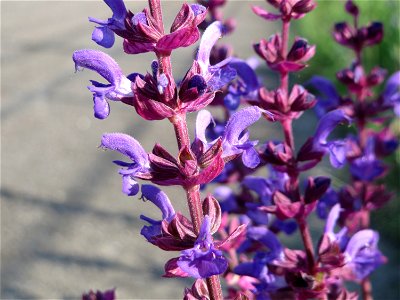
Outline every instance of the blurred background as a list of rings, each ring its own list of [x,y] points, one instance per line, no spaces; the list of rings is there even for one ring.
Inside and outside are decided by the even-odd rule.
[[[164,263],[177,253],[165,253],[146,242],[139,234],[142,225],[138,215],[143,214],[157,218],[159,213],[151,203],[144,203],[136,197],[128,198],[121,193],[121,179],[112,160],[121,158],[118,154],[97,149],[103,132],[123,132],[135,136],[148,151],[156,141],[166,146],[173,154],[177,151],[169,121],[145,122],[136,115],[133,109],[120,103],[111,103],[111,116],[103,121],[92,118],[92,95],[86,88],[90,79],[102,81],[97,75],[89,70],[75,74],[71,56],[74,50],[86,48],[101,49],[90,39],[93,25],[86,20],[88,16],[105,19],[111,16],[109,8],[101,1],[1,1],[1,266],[1,299],[75,299],[89,289],[107,289],[116,287],[118,299],[177,299],[182,297],[184,287],[192,285],[190,280],[162,279]],[[310,63],[310,67],[292,79],[302,83],[314,74],[323,75],[333,80],[337,71],[349,65],[352,59],[351,52],[333,42],[330,31],[335,22],[350,19],[343,13],[343,1],[319,1],[317,9],[303,20],[294,23],[292,34],[303,36],[317,46],[317,53]],[[381,232],[381,248],[390,262],[379,269],[372,277],[375,299],[399,299],[399,197],[373,215],[372,226]],[[378,64],[392,73],[399,68],[399,1],[359,1],[362,13],[361,24],[376,19],[385,24],[385,38],[380,46],[368,49],[366,57],[368,67]],[[253,55],[251,43],[268,37],[278,29],[273,23],[267,23],[252,14],[249,1],[228,1],[223,13],[238,20],[236,32],[221,41],[233,44],[237,55],[245,59]],[[114,57],[126,74],[149,71],[152,55],[127,56],[123,54],[121,43],[117,42],[113,48],[105,51]],[[175,51],[173,58],[175,78],[181,78],[190,66],[195,47]],[[297,143],[302,143],[314,129],[316,118],[311,112],[295,126]],[[259,122],[252,132],[253,136],[261,140],[280,138],[280,131],[276,125]],[[395,168],[384,180],[399,195],[399,156],[387,162]],[[186,213],[185,197],[178,189],[165,188],[176,209]],[[320,175],[331,174],[335,179],[335,186],[341,186],[347,179],[346,175],[335,172],[327,165],[323,165],[313,173]],[[170,24],[182,3],[177,1],[166,1],[164,7],[166,24]],[[267,86],[273,87],[276,83],[276,75],[268,73],[266,66],[260,66],[258,72],[265,80]],[[127,7],[134,12],[141,10],[147,3],[139,1],[127,1]],[[322,223],[315,219],[313,231],[316,236],[320,235]],[[193,133],[194,116],[190,116],[190,132]],[[257,5],[266,6],[264,2],[258,1]]]

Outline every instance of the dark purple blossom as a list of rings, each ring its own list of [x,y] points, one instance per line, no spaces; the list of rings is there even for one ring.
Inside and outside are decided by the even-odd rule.
[[[139,217],[143,220],[147,221],[151,226],[145,226],[141,229],[141,233],[150,243],[153,237],[161,234],[161,225],[163,220],[166,220],[167,222],[171,222],[175,215],[175,211],[167,195],[162,191],[158,188],[152,185],[142,185],[141,190],[142,194],[141,199],[150,201],[160,209],[162,213],[162,220],[155,220],[146,216],[142,215]]]
[[[328,216],[329,211],[332,207],[333,206],[338,203],[339,199],[339,196],[337,192],[332,188],[328,188],[327,192],[319,199],[316,210],[317,215],[322,219],[326,219]]]
[[[87,49],[75,51],[73,54],[73,58],[76,70],[80,68],[87,68],[96,72],[108,81],[110,84],[103,84],[92,80],[92,85],[87,88],[93,93],[94,109],[94,114],[96,118],[103,119],[109,115],[109,105],[107,100],[120,101],[126,98],[133,98],[132,83],[128,78],[123,75],[121,70],[116,62],[108,55],[100,51]]]
[[[210,218],[206,215],[203,221],[198,238],[196,240],[193,248],[181,252],[181,255],[177,263],[180,268],[194,278],[206,278],[223,273],[228,268],[228,263],[221,251],[215,248],[210,231]]]
[[[254,284],[256,289],[252,292],[258,295],[256,299],[268,299],[266,292],[276,289],[275,280],[276,282],[276,277],[270,270],[268,266],[276,260],[280,261],[283,257],[283,248],[275,235],[265,227],[261,226],[253,227],[248,228],[247,235],[249,240],[259,243],[267,248],[267,251],[257,251],[252,260],[253,261],[240,263],[239,265],[234,268],[233,272],[239,275],[248,276],[255,278],[259,281],[259,284]]]
[[[317,116],[321,118],[324,115],[329,111],[338,108],[340,102],[340,96],[337,91],[336,88],[331,81],[323,77],[319,76],[314,76],[308,81],[308,85],[309,85],[318,91],[320,95],[317,97],[318,101],[314,109],[315,109]]]
[[[229,62],[228,66],[236,70],[237,74],[236,80],[231,83],[228,88],[228,91],[224,98],[224,103],[227,108],[232,111],[236,110],[239,106],[242,99],[248,100],[252,99],[256,99],[260,85],[256,74],[254,70],[246,61],[234,58]]]
[[[357,180],[372,181],[384,174],[386,167],[383,162],[376,158],[374,151],[375,149],[374,143],[374,139],[370,138],[367,142],[364,152],[361,156],[351,161],[350,166],[350,171],[353,177]]]
[[[147,153],[137,141],[132,137],[128,135],[119,133],[109,133],[103,135],[100,147],[111,150],[117,151],[131,159],[131,163],[120,161],[114,161],[114,163],[122,167],[124,167],[118,171],[122,176],[122,190],[126,195],[131,196],[136,195],[139,190],[139,186],[135,179],[138,174],[144,173],[148,173],[150,167]]]

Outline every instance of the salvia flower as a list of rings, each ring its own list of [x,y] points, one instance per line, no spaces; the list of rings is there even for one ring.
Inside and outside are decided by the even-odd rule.
[[[358,232],[352,236],[348,243],[344,252],[347,263],[345,267],[351,271],[350,279],[357,281],[361,281],[368,276],[378,267],[382,264],[386,262],[386,258],[382,254],[378,248],[379,234],[375,231],[367,229]]]
[[[394,73],[387,81],[385,89],[383,93],[384,104],[388,106],[394,107],[394,111],[397,116],[400,117],[400,71],[399,71],[395,73]]]
[[[189,5],[184,3],[175,18],[168,34],[164,34],[162,26],[151,14],[147,8],[142,13],[138,14],[127,20],[129,26],[126,31],[121,36],[125,38],[124,43],[124,49],[126,53],[133,54],[148,52],[153,51],[158,55],[169,55],[173,49],[190,46],[198,40],[200,36],[197,26],[203,21],[206,16],[207,9],[201,5],[195,4]],[[134,18],[138,15],[140,17]]]
[[[249,126],[256,122],[261,116],[262,110],[257,107],[253,106],[241,110],[233,114],[226,125],[225,130],[221,138],[223,150],[222,157],[229,160],[242,153],[242,160],[245,166],[252,168],[256,167],[260,162],[258,154],[254,147],[257,143],[257,141],[249,141],[249,134],[246,130]],[[207,142],[205,133],[206,129],[213,121],[211,113],[205,110],[198,112],[196,123],[196,140],[201,141],[206,148],[209,148],[219,140],[219,138],[211,142]]]
[[[114,161],[114,163],[122,167],[119,172],[122,176],[122,190],[126,195],[131,196],[136,195],[139,190],[139,186],[135,179],[140,174],[148,174],[150,167],[148,156],[146,152],[136,139],[128,135],[119,133],[108,133],[103,135],[100,147],[111,150],[117,151],[131,159],[132,162],[129,163],[121,161]]]
[[[332,110],[337,109],[340,103],[340,96],[337,91],[336,88],[331,81],[321,76],[313,76],[306,84],[317,90],[318,94],[317,99],[317,103],[314,108],[317,115],[320,118],[328,112]]]
[[[142,194],[141,199],[150,201],[160,209],[162,213],[162,220],[158,220],[158,221],[143,215],[140,216],[141,219],[147,221],[151,226],[144,226],[141,231],[141,233],[150,243],[153,237],[161,234],[161,225],[163,220],[166,220],[167,222],[171,222],[175,215],[175,211],[167,195],[162,191],[158,188],[152,185],[142,185],[141,190]]]
[[[104,84],[91,80],[92,85],[87,88],[93,93],[94,109],[94,116],[97,118],[102,119],[106,118],[109,114],[110,109],[107,100],[119,101],[123,100],[125,101],[129,98],[133,98],[132,82],[126,77],[123,74],[117,63],[108,55],[100,51],[87,49],[82,50],[78,50],[73,53],[73,60],[75,64],[76,71],[80,68],[87,68],[96,72],[108,81],[110,84]]]
[[[335,227],[340,215],[342,209],[341,208],[340,204],[335,204],[332,208],[327,218],[325,227],[324,232],[324,234],[328,236],[328,237],[331,242],[335,242],[340,245],[342,249],[343,249],[348,240],[346,235],[348,230],[345,226],[337,233],[335,233]]]
[[[231,67],[227,64],[230,62],[231,58],[229,57],[222,61],[212,66],[210,62],[210,57],[211,51],[216,42],[221,38],[224,33],[224,27],[222,23],[218,21],[216,21],[209,25],[203,34],[200,43],[196,59],[200,69],[200,76],[204,78],[205,82],[207,82],[207,88],[212,91],[216,91],[228,83],[236,77],[236,71]]]
[[[319,151],[325,152],[330,154],[330,161],[332,166],[336,168],[340,168],[344,165],[346,158],[346,142],[342,140],[328,141],[327,139],[331,132],[341,123],[349,123],[351,119],[347,116],[344,110],[338,109],[330,112],[321,118],[313,138],[313,144],[314,150]]]
[[[376,158],[374,151],[375,150],[374,143],[374,139],[370,138],[367,142],[363,155],[351,161],[350,166],[350,171],[353,177],[357,180],[372,181],[379,177],[383,175],[386,170],[386,167],[383,162]]]
[[[106,47],[111,47],[114,42],[114,33],[120,36],[124,39],[123,45],[125,53],[132,54],[144,53],[152,51],[159,55],[169,55],[172,50],[182,47],[186,47],[191,45],[199,39],[200,34],[197,26],[204,20],[207,11],[205,7],[197,4],[189,5],[185,3],[180,10],[174,20],[169,34],[165,34],[160,21],[153,16],[147,7],[141,12],[135,14],[127,12],[122,0],[117,1],[105,1],[113,10],[113,17],[105,21],[90,18],[89,20],[103,26],[95,29],[92,36],[93,40],[99,44]]]
[[[112,47],[115,41],[114,31],[118,31],[125,30],[125,19],[128,13],[125,6],[123,0],[103,0],[111,9],[113,13],[112,17],[107,20],[100,20],[95,18],[89,17],[89,21],[97,24],[101,26],[95,28],[92,34],[92,40],[98,44],[106,48]]]
[[[194,278],[206,278],[223,273],[228,268],[228,263],[221,251],[217,250],[214,245],[212,239],[210,232],[210,220],[208,216],[205,216],[202,224],[198,238],[197,238],[193,248],[182,251],[181,255],[177,263],[180,268]]]
[[[234,58],[229,62],[228,66],[236,70],[237,74],[236,80],[235,80],[229,84],[227,93],[224,98],[224,103],[225,107],[234,112],[240,105],[242,99],[247,100],[256,99],[259,87],[259,82],[256,74],[253,68],[249,65],[247,61],[242,60]]]

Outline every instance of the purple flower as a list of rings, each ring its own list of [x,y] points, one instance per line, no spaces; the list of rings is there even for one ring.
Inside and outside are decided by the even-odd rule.
[[[263,226],[254,226],[247,229],[247,237],[252,240],[257,241],[264,245],[268,250],[268,260],[271,261],[277,259],[281,259],[283,256],[283,249],[282,245],[279,241],[275,234]]]
[[[395,73],[394,73],[387,81],[385,89],[383,93],[384,104],[394,107],[394,111],[397,116],[400,117],[400,71],[399,71]]]
[[[375,231],[367,229],[360,231],[353,235],[353,236],[349,241],[344,252],[347,264],[346,267],[350,269],[352,273],[352,279],[357,281],[361,281],[368,276],[378,267],[382,264],[385,263],[386,259],[379,250],[377,246],[379,239],[379,234]]]
[[[338,108],[340,99],[340,97],[335,87],[331,81],[323,77],[319,76],[314,76],[306,83],[318,91],[320,95],[317,99],[319,99],[315,107],[315,110],[318,117],[321,117],[331,110]]]
[[[214,275],[222,274],[228,268],[228,263],[221,251],[216,249],[213,243],[210,231],[210,218],[206,215],[201,226],[200,232],[196,240],[193,248],[182,251],[179,259],[177,263],[180,268],[194,278],[207,278]]]
[[[210,58],[211,50],[218,40],[218,39],[222,37],[224,27],[222,23],[217,21],[209,25],[203,34],[200,42],[199,49],[197,55],[196,60],[199,65],[201,71],[201,75],[207,83],[208,89],[212,91],[215,91],[227,84],[235,78],[237,74],[234,68],[230,67],[228,63],[230,62],[231,58],[228,58],[214,65],[210,65]]]
[[[87,68],[96,72],[108,81],[110,84],[104,84],[91,80],[92,85],[87,88],[93,93],[94,109],[94,114],[96,118],[103,119],[109,115],[109,105],[106,99],[115,101],[119,101],[125,98],[133,96],[132,87],[132,83],[128,78],[123,75],[121,70],[116,62],[108,55],[100,51],[87,49],[82,50],[78,50],[73,53],[73,60],[75,64],[76,71],[80,68]]]
[[[348,123],[352,120],[345,114],[344,110],[338,109],[328,113],[323,117],[321,119],[319,123],[313,139],[313,144],[314,150],[324,152],[330,153],[330,161],[332,166],[336,168],[340,168],[344,165],[346,158],[346,142],[342,140],[330,141],[326,141],[329,135],[335,128],[338,124],[343,123]]]
[[[263,205],[271,205],[271,198],[273,193],[278,190],[284,190],[284,187],[289,178],[286,173],[279,172],[271,168],[269,169],[270,175],[268,179],[260,177],[248,176],[243,180],[243,184],[248,188],[252,190],[258,194]]]
[[[125,19],[127,15],[127,11],[125,6],[123,0],[103,0],[109,6],[113,13],[112,17],[107,20],[100,20],[95,18],[89,17],[89,21],[97,24],[102,26],[95,28],[92,34],[92,40],[101,46],[108,48],[112,47],[115,41],[114,30],[125,30]]]
[[[109,133],[103,135],[102,138],[100,147],[111,150],[117,151],[131,159],[133,163],[129,163],[121,161],[114,161],[114,163],[124,168],[120,169],[119,172],[122,176],[123,185],[122,186],[122,190],[126,195],[131,196],[136,195],[139,190],[139,186],[135,179],[138,174],[149,172],[149,162],[147,153],[137,141],[132,137],[128,135],[119,133]]]
[[[339,244],[342,250],[346,244],[348,240],[347,236],[346,235],[348,231],[349,230],[345,227],[344,227],[337,233],[334,232],[335,227],[340,215],[341,209],[340,204],[335,204],[332,208],[327,218],[325,227],[324,232],[328,237],[331,242],[335,242]]]
[[[250,240],[257,241],[264,245],[269,251],[257,251],[252,262],[245,262],[240,264],[233,269],[234,273],[241,275],[253,277],[259,280],[261,284],[265,284],[268,286],[261,286],[254,292],[261,291],[259,288],[263,287],[263,289],[267,287],[272,288],[271,284],[275,282],[275,275],[269,272],[267,264],[271,263],[275,260],[280,260],[283,256],[283,248],[281,244],[273,233],[266,228],[262,226],[252,227],[248,228],[247,232],[247,236]]]
[[[228,88],[228,92],[224,99],[224,103],[227,108],[232,111],[236,110],[239,106],[242,99],[256,99],[258,92],[259,86],[259,82],[256,74],[253,68],[245,61],[237,58],[233,58],[229,63],[228,66],[236,70],[237,76],[237,80],[231,83]]]
[[[350,167],[350,171],[353,177],[358,180],[368,181],[372,181],[383,174],[386,170],[385,166],[381,161],[376,158],[374,151],[375,146],[374,139],[370,138],[368,141],[364,151],[364,154],[351,162]]]
[[[262,110],[255,106],[251,106],[234,113],[230,118],[226,126],[222,139],[223,152],[222,157],[227,159],[242,154],[242,160],[245,166],[251,168],[255,168],[260,162],[258,154],[254,147],[259,141],[249,141],[249,134],[246,129],[260,118],[262,113]],[[213,120],[211,113],[205,110],[201,110],[198,114],[196,121],[196,139],[201,141],[205,147],[210,148],[217,140],[217,139],[209,143],[207,141],[205,133],[206,129]]]
[[[326,219],[328,216],[328,210],[330,210],[339,200],[339,196],[337,192],[333,189],[329,187],[325,194],[321,197],[317,204],[316,214],[322,219]]]
[[[141,199],[150,201],[154,204],[161,210],[162,214],[162,220],[158,220],[158,221],[143,215],[139,215],[141,219],[147,221],[151,226],[145,226],[141,229],[141,233],[150,243],[153,237],[161,234],[161,224],[164,219],[169,222],[173,219],[175,215],[175,211],[168,197],[165,193],[155,186],[146,184],[141,187],[142,194]]]

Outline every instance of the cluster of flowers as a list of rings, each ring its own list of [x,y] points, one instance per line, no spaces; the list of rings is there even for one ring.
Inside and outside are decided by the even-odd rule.
[[[386,124],[390,119],[390,113],[383,116],[383,112],[393,109],[400,115],[399,72],[388,79],[383,93],[375,98],[372,88],[385,80],[385,71],[376,67],[366,76],[361,58],[363,48],[379,43],[383,36],[382,23],[373,23],[366,27],[358,27],[358,7],[350,0],[346,4],[346,11],[354,17],[354,27],[344,23],[337,24],[333,33],[337,42],[354,50],[357,58],[350,68],[339,72],[337,78],[348,87],[349,95],[342,98],[329,80],[315,76],[306,84],[320,92],[318,100],[301,85],[289,86],[289,74],[303,69],[315,53],[315,47],[297,36],[289,50],[290,21],[303,17],[317,6],[313,0],[267,0],[279,12],[271,13],[258,6],[252,8],[254,13],[268,21],[282,21],[282,31],[254,45],[254,50],[280,78],[280,86],[274,90],[265,89],[254,70],[257,64],[253,58],[246,61],[234,57],[231,46],[215,44],[220,37],[233,31],[236,25],[232,19],[224,20],[221,10],[225,0],[199,0],[198,4],[183,4],[171,26],[170,33],[165,33],[160,0],[149,0],[149,7],[135,14],[127,10],[122,0],[104,0],[114,13],[108,20],[88,19],[98,25],[91,34],[93,41],[106,48],[113,47],[116,35],[122,38],[124,51],[128,54],[154,52],[156,59],[150,65],[151,73],[124,75],[116,62],[104,52],[89,49],[75,51],[73,57],[76,69],[85,68],[95,71],[107,80],[107,84],[92,81],[88,88],[93,94],[95,118],[107,118],[110,112],[109,99],[132,106],[144,120],[168,119],[174,128],[179,152],[174,156],[157,142],[151,152],[147,152],[135,138],[122,133],[105,133],[101,140],[101,147],[123,154],[129,161],[114,161],[120,168],[119,173],[122,177],[122,192],[129,196],[141,195],[141,199],[150,201],[161,210],[161,220],[140,216],[147,224],[140,231],[147,241],[165,251],[180,251],[180,255],[166,262],[164,277],[192,277],[196,279],[192,287],[184,290],[184,299],[223,299],[219,275],[225,278],[228,288],[225,296],[230,299],[357,299],[356,293],[347,291],[343,283],[348,280],[366,283],[371,272],[386,260],[378,249],[379,234],[369,228],[369,212],[380,207],[392,197],[383,186],[373,182],[388,170],[379,158],[390,155],[397,149],[398,142],[388,127],[376,132],[367,127],[368,122]],[[303,190],[299,175],[315,167],[327,154],[334,169],[349,165],[352,182],[338,192],[330,187],[331,179],[326,177],[310,177]],[[291,122],[313,107],[320,119],[314,134],[296,152]],[[268,141],[257,147],[258,141],[250,140],[248,128],[261,118],[282,124],[285,141]],[[174,80],[171,65],[171,53],[176,49],[193,45],[202,36],[195,59],[183,79]],[[150,184],[139,184],[138,179],[162,186],[180,185],[186,193],[190,219],[175,211],[168,197],[160,188]],[[326,221],[325,229],[315,250],[306,219],[314,211]],[[305,250],[295,250],[284,247],[277,237],[282,234],[290,235],[299,230]],[[335,140],[327,140],[338,124],[355,124],[357,135]],[[197,112],[194,141],[190,141],[186,121],[186,113]],[[225,120],[217,120],[204,108],[209,105],[221,107],[225,113]],[[83,299],[115,299],[114,291],[85,294]],[[200,195],[201,187],[219,185],[202,201]],[[264,167],[270,172],[267,178],[251,175]],[[342,228],[337,234],[334,229],[337,224]]]

